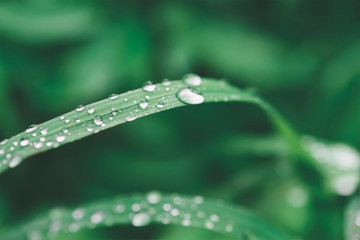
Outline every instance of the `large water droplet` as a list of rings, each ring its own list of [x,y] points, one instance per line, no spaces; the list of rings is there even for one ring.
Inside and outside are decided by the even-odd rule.
[[[153,92],[156,88],[156,85],[154,84],[150,81],[149,81],[144,84],[142,89],[145,91],[149,92]]]
[[[101,116],[100,115],[96,115],[98,116],[95,116],[94,121],[95,124],[99,126],[103,124],[103,120]]]
[[[42,129],[41,132],[42,135],[46,135],[48,133],[48,129]]]
[[[165,107],[165,104],[163,100],[161,100],[156,104],[158,105],[156,105],[158,109],[161,109]]]
[[[171,83],[168,79],[164,79],[162,82],[162,85],[166,86],[170,86],[171,84]]]
[[[204,96],[200,93],[190,88],[185,88],[181,90],[177,93],[177,95],[178,99],[184,103],[189,104],[200,104],[204,102]]]
[[[187,84],[193,86],[197,86],[201,85],[202,81],[201,77],[197,75],[193,74],[188,74],[183,77],[183,81]]]
[[[86,108],[84,106],[80,105],[78,105],[75,110],[76,112],[80,112],[84,110]]]
[[[151,191],[153,192],[149,192],[146,196],[148,202],[152,204],[157,204],[161,199],[161,195],[160,193],[156,191]]]
[[[141,109],[146,109],[147,108],[149,104],[147,100],[145,99],[144,101],[140,101],[138,105],[139,105]]]
[[[60,132],[58,133],[57,133],[55,137],[56,141],[60,143],[65,141],[66,139],[66,137],[64,133]]]
[[[24,147],[28,145],[29,145],[30,141],[26,138],[22,138],[20,141],[20,146]]]
[[[34,146],[36,149],[40,149],[43,145],[43,143],[41,142],[36,142],[35,141]]]
[[[109,97],[110,100],[114,100],[118,98],[118,94],[111,94]]]
[[[94,213],[91,217],[91,222],[95,224],[97,224],[103,221],[105,216],[104,217],[104,213],[102,212],[98,212]]]
[[[21,163],[21,158],[18,156],[16,156],[12,158],[9,163],[9,167],[12,168],[16,167],[17,166]]]
[[[127,117],[124,119],[129,122],[132,121],[136,120],[137,119],[137,115],[135,113],[131,112],[132,113],[129,113]]]
[[[91,114],[95,112],[95,108],[93,107],[89,107],[87,111],[90,115]]]
[[[141,226],[145,226],[149,224],[151,222],[151,218],[149,214],[144,212],[140,212],[142,213],[135,214],[133,217],[132,221],[132,225],[137,227]]]
[[[37,125],[33,124],[34,125],[30,125],[26,130],[27,134],[28,133],[35,131],[38,127]]]
[[[75,220],[79,220],[83,218],[85,213],[85,209],[81,208],[79,208],[75,209],[72,213],[72,215]]]

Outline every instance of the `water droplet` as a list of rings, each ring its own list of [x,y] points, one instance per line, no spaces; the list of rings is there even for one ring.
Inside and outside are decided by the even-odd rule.
[[[39,140],[42,142],[43,142],[47,139],[45,137],[41,137]]]
[[[76,112],[80,112],[84,110],[86,108],[84,107],[86,106],[78,105],[75,110]]]
[[[14,146],[18,146],[20,144],[16,141],[14,141],[13,144]]]
[[[171,83],[168,79],[164,79],[162,82],[162,85],[166,86],[170,86],[171,84]]]
[[[161,194],[159,192],[155,191],[151,192],[149,192],[146,196],[148,202],[152,204],[157,204],[161,199]]]
[[[46,135],[48,133],[48,129],[42,129],[41,132],[42,135]]]
[[[9,167],[12,168],[16,167],[17,166],[21,163],[21,158],[18,156],[16,156],[12,158],[9,163]]]
[[[144,84],[142,89],[145,91],[149,92],[153,92],[156,88],[156,85],[154,84],[150,81],[149,81]]]
[[[75,209],[72,213],[72,216],[75,220],[79,220],[83,218],[85,214],[85,209],[81,208],[79,208]]]
[[[111,94],[109,97],[110,100],[114,100],[118,98],[118,94]]]
[[[95,108],[93,107],[89,107],[87,111],[89,114],[93,114],[95,112]]]
[[[64,134],[68,134],[69,133],[69,129],[68,128],[64,128],[63,131]]]
[[[139,105],[141,109],[146,109],[147,108],[149,104],[147,100],[145,99],[144,101],[140,101],[138,105]]]
[[[131,112],[132,113],[129,113],[127,117],[124,119],[128,122],[133,121],[137,119],[137,115],[135,113]]]
[[[204,96],[200,93],[190,88],[184,88],[177,93],[177,96],[181,102],[188,104],[200,104],[204,102]]]
[[[32,124],[34,125],[30,125],[26,130],[27,134],[28,133],[35,131],[38,127],[39,126]]]
[[[174,209],[171,210],[170,213],[172,216],[178,216],[180,212],[179,211],[179,210],[174,208]]]
[[[214,227],[214,223],[208,220],[206,220],[204,225],[205,227],[205,228],[209,229],[213,229]]]
[[[165,104],[163,100],[161,100],[157,103],[156,107],[157,105],[157,108],[161,109],[165,107]]]
[[[137,227],[141,226],[145,226],[149,224],[151,222],[151,218],[149,214],[144,212],[136,214],[133,217],[132,221],[132,225]]]
[[[219,216],[215,214],[213,214],[210,216],[210,220],[214,222],[219,222]]]
[[[43,145],[43,143],[41,142],[36,142],[35,141],[34,146],[36,149],[40,149]]]
[[[57,133],[55,137],[56,141],[60,143],[65,141],[66,140],[66,136],[61,132],[60,132],[58,133]]]
[[[202,81],[201,77],[195,74],[188,74],[183,77],[183,81],[187,84],[193,86],[197,86],[201,85]]]
[[[232,232],[233,230],[233,225],[229,223],[229,224],[226,225],[225,230],[228,232]]]
[[[76,117],[75,120],[76,123],[80,123],[81,121],[82,120],[78,117]]]
[[[0,149],[0,155],[4,155],[5,151],[4,149]]]
[[[103,221],[105,216],[104,217],[104,213],[102,212],[98,212],[94,213],[91,217],[91,222],[95,224],[97,224]]]
[[[123,213],[125,210],[125,206],[122,204],[118,204],[114,207],[114,211],[117,213]]]
[[[110,115],[109,113],[109,120],[113,120],[115,116],[112,112]]]
[[[171,205],[167,203],[166,202],[163,206],[163,210],[166,211],[170,211],[171,209]]]
[[[103,124],[103,120],[101,116],[100,115],[96,115],[98,116],[95,116],[94,120],[93,120],[96,125],[98,125],[98,126]]]
[[[61,117],[58,119],[63,120],[65,119],[65,116],[59,116]]]
[[[20,146],[24,147],[28,145],[29,145],[30,141],[26,138],[22,138],[20,141]]]
[[[53,146],[54,143],[51,141],[50,141],[46,143],[46,146],[50,147]]]
[[[131,209],[135,212],[137,212],[141,210],[141,205],[137,203],[134,203],[131,208],[133,208]]]
[[[202,196],[197,196],[194,198],[194,202],[197,204],[202,204],[204,200]]]

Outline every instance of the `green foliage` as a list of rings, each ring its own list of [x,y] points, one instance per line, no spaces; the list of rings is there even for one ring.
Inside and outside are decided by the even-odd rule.
[[[275,2],[259,0],[189,1],[174,1],[52,0],[1,0],[0,6],[0,141],[23,131],[29,125],[51,119],[47,137],[56,145],[46,146],[47,140],[38,150],[31,146],[20,147],[20,134],[5,144],[7,152],[24,158],[36,154],[12,171],[6,171],[10,160],[1,155],[0,208],[0,229],[5,233],[23,219],[32,219],[40,213],[59,205],[79,205],[99,199],[155,189],[165,193],[178,192],[182,194],[218,199],[251,209],[282,232],[294,239],[342,239],[344,235],[344,214],[348,198],[356,192],[359,180],[360,116],[360,106],[358,5],[356,1],[299,1],[280,0]],[[57,145],[55,135],[62,131],[79,129],[79,136],[66,134],[66,140],[59,145],[84,137],[89,132],[81,125],[92,121],[97,114],[81,113],[82,123],[70,122],[65,130],[65,119],[53,118],[60,113],[75,109],[78,104],[85,104],[105,98],[113,92],[122,92],[137,88],[145,81],[167,78],[176,79],[189,72],[231,80],[231,87],[207,78],[203,83],[226,89],[221,95],[235,92],[250,99],[236,102],[226,100],[226,104],[203,104],[164,112],[171,102],[166,102],[161,114],[154,114],[140,119],[143,113],[152,113],[149,109],[139,110],[139,119],[49,151]],[[154,225],[138,229],[131,226],[116,226],[108,228],[59,235],[59,239],[91,240],[96,239],[228,239],[229,237],[202,229]],[[119,102],[116,110],[125,109],[114,117],[115,126],[138,104]],[[350,207],[347,211],[349,218],[347,226],[351,226],[350,237],[357,232],[356,208]],[[110,109],[98,106],[107,127],[91,126],[97,131],[110,127]],[[206,97],[216,95],[199,86],[191,86]],[[170,98],[175,105],[184,105],[174,97],[179,88],[174,88]],[[153,94],[153,106],[158,105],[157,97],[167,94],[161,91]],[[26,135],[32,143],[38,143],[41,136]],[[12,152],[10,143],[15,140],[19,142]],[[65,115],[75,119],[75,110]],[[105,100],[100,105],[104,106],[111,100]],[[291,125],[277,113],[282,113]],[[260,99],[267,99],[273,107]],[[165,89],[160,83],[157,88]]]
[[[118,224],[131,224],[136,227],[142,227],[154,222],[166,225],[170,224],[203,228],[241,239],[270,239],[283,240],[288,239],[262,221],[253,214],[233,206],[228,206],[220,201],[204,200],[201,196],[191,197],[183,196],[175,194],[171,195],[162,195],[157,192],[151,192],[146,195],[122,196],[109,200],[94,203],[71,210],[63,209],[55,209],[51,211],[45,216],[39,218],[27,224],[18,227],[2,236],[3,239],[22,239],[27,237],[31,239],[56,238],[60,233],[77,232],[83,229],[91,229],[102,226],[110,226]]]

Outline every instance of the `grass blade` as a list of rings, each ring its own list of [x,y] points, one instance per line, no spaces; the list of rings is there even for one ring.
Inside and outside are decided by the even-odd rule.
[[[347,207],[345,217],[345,239],[348,240],[356,240],[360,239],[360,196],[356,196],[351,199],[349,204]]]
[[[32,125],[24,132],[5,140],[0,143],[0,174],[10,168],[16,167],[26,158],[35,154],[49,150],[80,139],[108,128],[152,114],[174,108],[193,104],[197,104],[211,102],[246,102],[256,104],[264,110],[272,121],[274,125],[292,147],[296,153],[307,155],[301,146],[299,137],[277,111],[264,101],[250,92],[233,86],[225,82],[212,79],[202,79],[194,75],[189,75],[182,80],[174,81],[167,81],[158,84],[146,83],[143,88],[118,95],[112,95],[108,98],[85,106],[80,106],[70,112],[39,125]]]
[[[168,195],[163,195],[157,192],[151,192],[145,195],[124,196],[93,203],[73,209],[55,209],[44,216],[17,227],[12,230],[0,235],[3,240],[33,239],[56,238],[59,233],[76,232],[83,229],[91,229],[97,227],[110,226],[122,224],[131,224],[136,227],[145,226],[151,223],[170,224],[203,228],[242,239],[284,240],[289,239],[280,233],[253,214],[237,207],[225,204],[221,201],[205,200],[199,196],[194,197],[182,196],[176,194]]]

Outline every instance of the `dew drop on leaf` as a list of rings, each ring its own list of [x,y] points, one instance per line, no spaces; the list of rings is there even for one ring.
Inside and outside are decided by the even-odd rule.
[[[156,89],[156,85],[154,84],[150,81],[149,81],[145,83],[142,88],[143,90],[148,92],[152,92]]]
[[[118,98],[118,94],[111,94],[109,97],[110,100],[114,100]]]
[[[149,104],[147,100],[145,99],[144,101],[140,101],[139,104],[138,104],[141,109],[146,109],[147,108]]]
[[[95,108],[93,107],[89,107],[87,111],[90,115],[91,114],[95,112]]]
[[[183,77],[183,81],[187,84],[193,86],[197,86],[201,85],[202,81],[201,77],[195,74],[188,74]]]
[[[103,120],[101,116],[100,115],[96,115],[98,116],[95,116],[94,120],[93,120],[95,124],[99,126],[103,124]]]
[[[24,147],[28,145],[29,145],[30,141],[26,138],[22,138],[20,141],[20,146]]]
[[[184,88],[177,93],[177,98],[184,103],[189,104],[200,104],[204,102],[204,96],[200,93],[190,88]]]
[[[34,125],[30,125],[26,130],[27,134],[28,133],[35,131],[38,127],[39,126],[32,124]]]
[[[21,161],[21,158],[18,156],[16,156],[12,158],[9,163],[9,167],[12,168],[13,168],[19,165]]]
[[[61,133],[57,133],[55,137],[56,141],[60,143],[65,141],[66,139],[66,135],[65,137],[64,133],[60,132]]]
[[[86,108],[84,106],[80,105],[78,105],[75,110],[76,112],[80,112],[84,110]]]
[[[145,226],[149,224],[151,220],[151,218],[149,214],[144,212],[140,212],[142,213],[135,214],[133,217],[132,221],[132,225],[137,227],[141,226]]]

